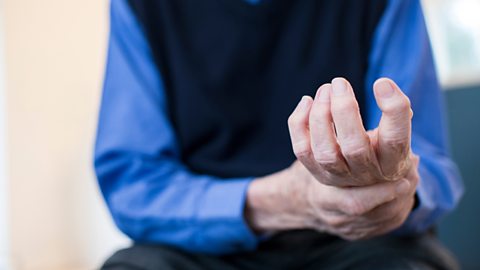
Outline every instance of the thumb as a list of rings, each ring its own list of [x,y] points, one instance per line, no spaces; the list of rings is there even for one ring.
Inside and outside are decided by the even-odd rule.
[[[376,81],[374,85],[374,92],[377,104],[382,112],[382,115],[378,129],[378,158],[382,171],[387,178],[395,178],[401,175],[405,166],[406,161],[410,152],[411,128],[411,120],[413,113],[411,109],[410,100],[391,79],[383,78]]]
[[[409,192],[411,185],[407,180],[400,180],[393,182],[385,182],[368,186],[345,188],[337,189],[338,194],[336,194],[336,198],[341,198],[341,202],[337,202],[341,205],[342,211],[349,215],[363,215],[368,212],[381,205],[391,201],[400,196]]]

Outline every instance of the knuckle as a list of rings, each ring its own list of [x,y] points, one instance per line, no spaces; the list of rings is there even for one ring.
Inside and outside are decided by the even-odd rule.
[[[309,157],[311,154],[311,150],[308,141],[299,141],[301,142],[297,142],[293,143],[293,151],[295,156],[299,159],[301,159]]]
[[[353,216],[359,216],[364,215],[366,211],[365,207],[361,201],[352,196],[348,197],[346,197],[342,206],[342,210],[347,214]]]
[[[332,177],[339,177],[344,178],[350,176],[350,172],[341,161],[336,163],[328,164],[320,164],[320,167],[327,172]],[[345,186],[345,184],[343,183],[334,182],[330,185],[337,186]]]
[[[369,155],[369,148],[361,144],[357,143],[353,143],[343,151],[342,151],[345,158],[352,160],[357,160],[362,161],[367,159]]]
[[[409,140],[408,140],[401,138],[402,139],[394,138],[389,138],[385,136],[382,141],[382,145],[385,147],[396,156],[396,160],[397,160],[402,163],[401,166],[404,163],[408,163],[409,159],[410,145]]]
[[[321,165],[332,165],[338,163],[339,161],[338,153],[334,150],[330,150],[318,149],[320,147],[315,147],[317,148],[314,152],[314,158],[317,163]]]
[[[391,138],[387,136],[386,135],[383,139],[383,143],[390,148],[396,151],[398,153],[396,154],[401,154],[406,158],[408,157],[409,151],[408,151],[410,148],[409,141],[403,138]]]
[[[328,186],[338,186],[338,184],[335,180],[334,178],[328,177],[328,174],[323,174],[327,177],[323,177],[320,179],[316,179],[322,184]]]
[[[343,217],[339,216],[331,216],[327,218],[326,221],[330,227],[334,228],[338,228],[343,226],[344,224],[345,226],[346,221]]]
[[[343,157],[339,149],[335,147],[331,147],[329,146],[325,147],[317,145],[313,145],[313,158],[316,163],[325,171],[336,176],[344,176],[349,175],[349,171],[344,162]]]
[[[398,166],[397,166],[390,168],[390,170],[383,169],[382,171],[383,177],[386,180],[384,181],[388,181],[392,182],[397,180],[401,178],[403,174],[404,174],[402,169]]]
[[[389,104],[386,104],[385,109],[384,108],[385,113],[396,114],[408,114],[410,117],[413,116],[411,108],[411,103],[408,97],[404,96],[403,97],[396,100],[396,101]]]
[[[316,160],[317,164],[324,170],[329,173],[335,176],[341,176],[348,175],[348,170],[347,172],[339,158],[337,156],[337,158],[330,160],[320,159]]]
[[[298,126],[302,124],[302,119],[294,113],[292,113],[288,118],[287,122],[289,127],[293,127]]]

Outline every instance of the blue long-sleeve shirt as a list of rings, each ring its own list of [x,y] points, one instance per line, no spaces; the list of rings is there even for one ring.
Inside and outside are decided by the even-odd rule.
[[[165,243],[192,251],[220,254],[254,249],[259,240],[248,228],[243,215],[246,191],[253,177],[227,180],[208,175],[193,174],[181,161],[179,149],[174,130],[167,116],[167,107],[162,78],[154,62],[151,50],[139,23],[125,0],[111,1],[111,26],[107,65],[95,152],[95,167],[101,189],[117,226],[134,241]],[[443,101],[436,75],[430,46],[420,5],[418,0],[391,0],[376,30],[369,59],[369,70],[365,81],[366,89],[371,89],[375,79],[386,76],[394,79],[410,98],[415,115],[413,119],[412,150],[421,157],[419,172],[421,177],[417,190],[419,203],[400,230],[407,233],[425,230],[456,205],[464,190],[456,167],[448,155],[443,113]],[[366,106],[368,118],[366,124],[369,130],[378,125],[381,114],[375,103],[372,91],[367,91]],[[253,4],[257,0],[247,0]]]

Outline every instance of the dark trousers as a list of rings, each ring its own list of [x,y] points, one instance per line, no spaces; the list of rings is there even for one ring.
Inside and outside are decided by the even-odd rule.
[[[460,269],[450,253],[439,242],[431,233],[413,236],[384,236],[372,239],[352,242],[346,241],[330,235],[321,234],[306,230],[281,233],[260,244],[256,251],[222,256],[215,256],[189,253],[170,247],[159,245],[136,244],[129,248],[118,251],[103,265],[102,269],[109,270],[157,270],[162,269],[166,270],[215,269],[235,270],[240,269],[330,269],[334,270],[349,269]]]

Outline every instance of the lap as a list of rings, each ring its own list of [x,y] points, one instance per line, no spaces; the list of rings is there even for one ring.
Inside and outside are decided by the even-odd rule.
[[[396,269],[458,269],[454,260],[447,250],[432,236],[428,234],[404,237],[394,236],[385,236],[369,240],[350,242],[331,236],[315,233],[311,231],[296,231],[283,233],[261,244],[256,251],[222,256],[215,256],[189,253],[170,247],[159,245],[146,245],[136,244],[129,248],[120,250],[107,260],[102,269],[111,270],[136,270],[177,269],[193,270],[200,269],[305,269]]]
[[[207,255],[189,253],[175,248],[161,245],[156,245],[136,244],[131,247],[118,251],[107,260],[101,269],[108,270],[155,270],[159,269],[166,270],[175,270],[179,269],[186,270],[211,269],[230,269],[234,270],[235,268],[230,267],[216,257]]]
[[[455,260],[448,250],[433,236],[428,234],[423,235],[409,236],[385,236],[372,239],[353,242],[341,241],[334,244],[322,251],[313,251],[312,258],[303,269],[394,269],[420,269],[418,270],[440,269],[451,270],[459,268]]]

